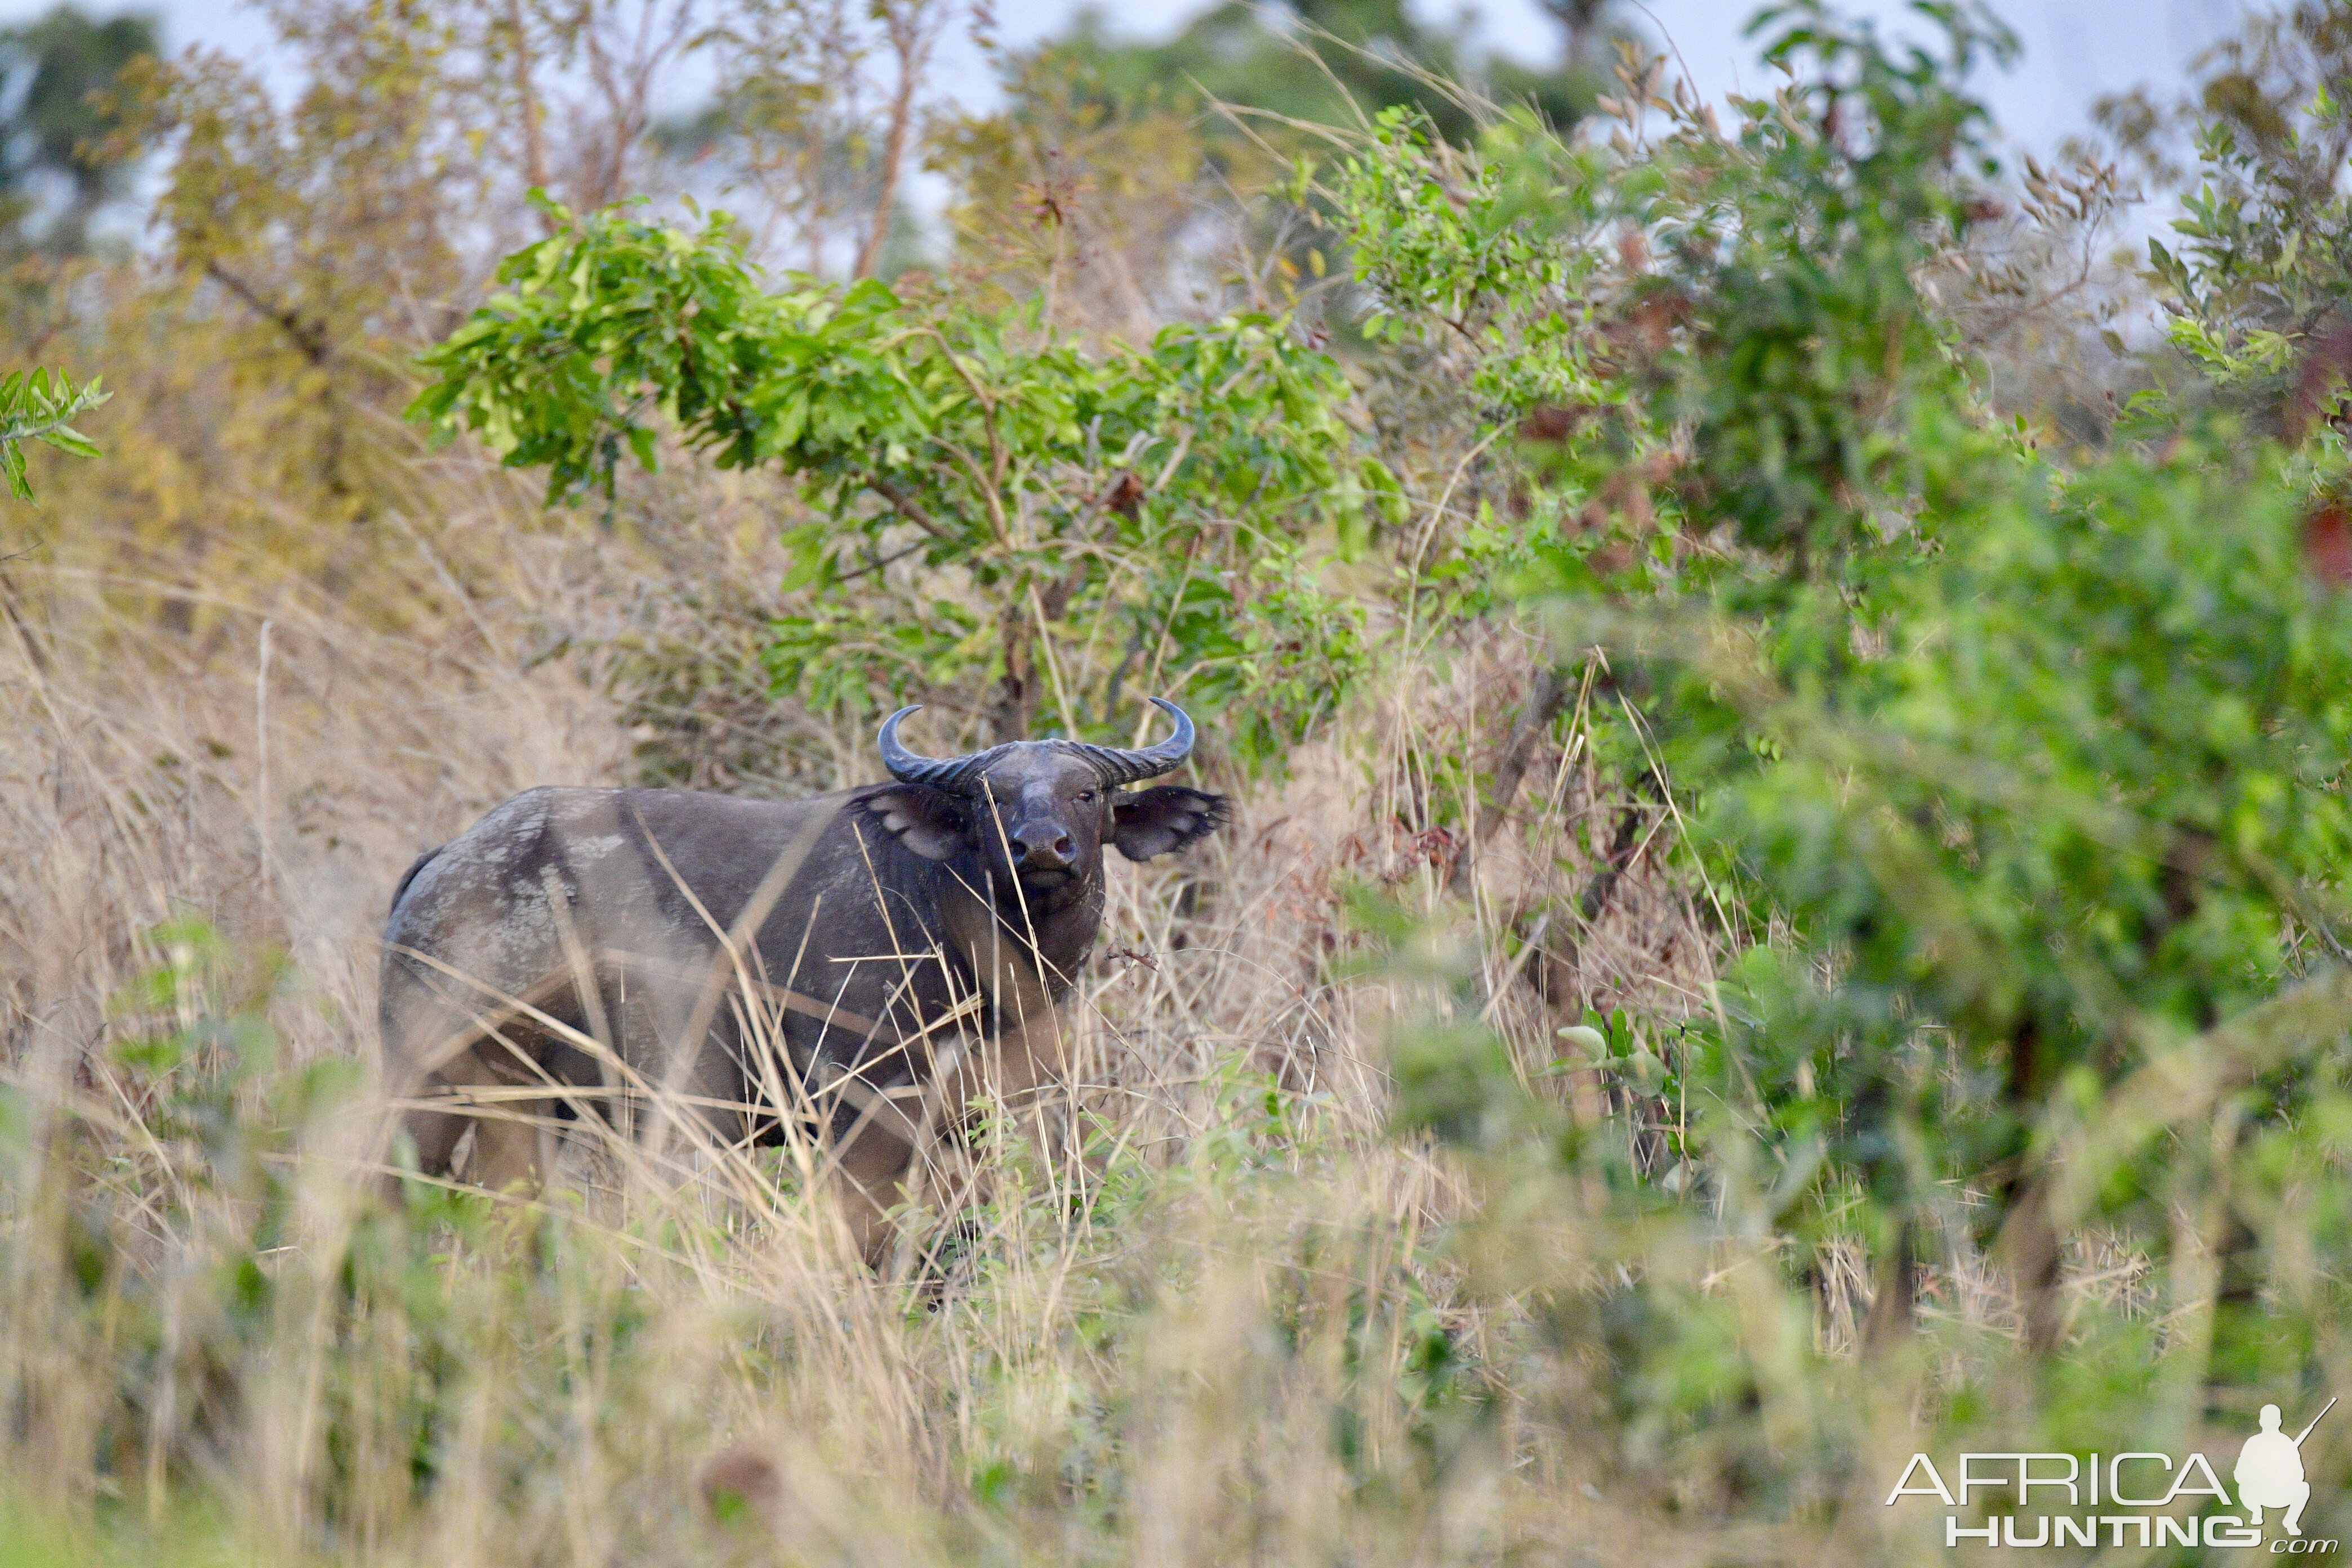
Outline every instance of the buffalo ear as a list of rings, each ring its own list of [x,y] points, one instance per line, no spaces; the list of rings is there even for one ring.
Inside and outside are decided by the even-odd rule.
[[[860,804],[872,820],[913,853],[929,860],[944,862],[971,847],[966,819],[954,798],[942,791],[919,784],[906,784],[881,790],[866,796]]]
[[[1113,842],[1124,857],[1138,863],[1185,847],[1228,822],[1230,814],[1228,798],[1181,786],[1166,785],[1115,797]]]

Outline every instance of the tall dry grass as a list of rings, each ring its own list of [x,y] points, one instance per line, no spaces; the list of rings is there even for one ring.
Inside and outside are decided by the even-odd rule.
[[[369,1199],[384,1121],[373,1082],[377,925],[402,868],[520,787],[630,779],[639,740],[584,657],[559,651],[658,563],[596,529],[525,534],[486,508],[394,551],[366,617],[306,591],[7,562],[0,638],[0,1496],[26,1563],[148,1559],[282,1563],[1583,1562],[1636,1548],[1656,1562],[1900,1561],[1941,1549],[1929,1530],[1881,1525],[1871,1455],[1908,1453],[1937,1390],[2002,1388],[2016,1311],[1995,1270],[1964,1257],[1925,1271],[1916,1353],[1859,1363],[1874,1274],[1861,1241],[1823,1248],[1809,1280],[1780,1272],[1782,1240],[1720,1196],[1694,1202],[1675,1153],[1687,1103],[1577,1066],[1559,1027],[1620,1007],[1671,1068],[1677,1021],[1709,1006],[1720,952],[1705,877],[1675,868],[1673,792],[1613,786],[1585,742],[1607,686],[1596,668],[1533,754],[1512,816],[1461,876],[1468,757],[1488,758],[1527,699],[1529,650],[1510,643],[1434,651],[1318,736],[1280,782],[1244,789],[1234,825],[1174,868],[1113,865],[1107,932],[1062,1018],[1074,1068],[1040,1116],[989,1116],[965,1149],[944,1144],[889,1269],[867,1271],[807,1179],[816,1151],[704,1148],[688,1181],[584,1121],[568,1126],[559,1182],[534,1205],[420,1188],[404,1215]],[[1584,1153],[1549,1171],[1445,1152],[1391,1125],[1391,1044],[1475,1026],[1495,1030],[1520,1082],[1591,1135]],[[1692,1333],[1673,1318],[1614,1316],[1651,1281],[1723,1302],[1739,1342],[1684,1339],[1683,1374],[1731,1402],[1695,1426],[1683,1391],[1635,1381],[1624,1334]],[[2074,1276],[2082,1310],[2144,1317],[2163,1306],[2145,1259],[2086,1237]],[[859,734],[809,743],[809,784],[870,777]],[[152,614],[166,595],[189,605],[194,633]]]
[[[1459,844],[1429,828],[1428,800],[1527,672],[1508,648],[1459,662],[1446,689],[1398,690],[1301,753],[1288,781],[1244,798],[1234,828],[1175,869],[1114,867],[1107,935],[1065,1018],[1076,1067],[1037,1140],[1006,1119],[978,1134],[979,1195],[908,1219],[898,1267],[880,1279],[857,1266],[791,1154],[714,1152],[682,1187],[575,1123],[561,1184],[523,1215],[449,1193],[389,1216],[368,1203],[376,927],[406,860],[530,784],[620,782],[632,739],[573,661],[536,657],[623,544],[546,535],[512,542],[496,594],[416,540],[412,612],[389,632],[308,593],[11,563],[0,645],[0,1038],[5,1038],[0,1401],[8,1501],[56,1532],[37,1561],[187,1549],[275,1562],[1475,1561],[1619,1528],[1578,1479],[1600,1472],[1551,1411],[1568,1363],[1513,1387],[1524,1313],[1470,1290],[1441,1239],[1472,1202],[1463,1169],[1386,1128],[1384,1033],[1420,992],[1408,971],[1351,972],[1342,892],[1354,882],[1440,909]],[[1524,817],[1491,847],[1474,901],[1481,939],[1440,960],[1486,964],[1487,1007],[1540,1072],[1567,999],[1686,1005],[1708,963],[1680,893],[1637,853],[1593,930],[1523,947],[1502,939],[1605,855],[1620,815],[1573,741],[1531,770]],[[195,606],[202,636],[155,628],[158,595]]]

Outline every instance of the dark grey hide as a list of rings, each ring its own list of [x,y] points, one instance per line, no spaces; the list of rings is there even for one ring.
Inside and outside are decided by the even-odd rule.
[[[539,1180],[550,1120],[588,1113],[645,1121],[646,1086],[682,1095],[722,1142],[776,1133],[781,1094],[836,1143],[855,1229],[869,1250],[920,1127],[909,1107],[943,1100],[951,1115],[981,1084],[1022,1090],[1057,1067],[1052,1010],[1075,979],[1100,929],[1105,844],[1139,861],[1182,849],[1224,822],[1225,799],[1185,787],[1119,788],[1181,765],[1193,738],[1190,719],[1162,701],[1179,728],[1161,746],[1125,751],[1060,741],[1018,742],[958,759],[919,758],[897,742],[904,710],[882,727],[881,748],[895,781],[789,804],[671,791],[540,788],[517,795],[413,868],[393,900],[381,980],[387,1076],[425,1173],[446,1174],[466,1129],[478,1129],[467,1175],[494,1189]],[[782,1034],[789,1060],[744,1043]],[[719,932],[742,937],[729,958]]]

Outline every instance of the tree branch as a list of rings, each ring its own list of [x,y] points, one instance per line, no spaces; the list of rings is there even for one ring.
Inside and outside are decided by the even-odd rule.
[[[873,561],[853,571],[843,574],[833,580],[833,585],[836,586],[883,569],[926,548],[919,542]]]
[[[1641,832],[1648,813],[1637,800],[1622,806],[1617,829],[1602,864],[1590,880],[1577,901],[1581,931],[1589,931],[1606,908],[1641,842]],[[1635,782],[1638,792],[1663,796],[1654,774],[1646,772]]]
[[[281,328],[314,366],[325,366],[337,357],[336,351],[320,327],[304,321],[294,310],[271,306],[247,283],[214,258],[206,258],[204,271],[256,313]]]
[[[1498,763],[1488,798],[1482,805],[1468,850],[1456,859],[1448,889],[1457,896],[1468,894],[1475,860],[1503,825],[1533,757],[1536,743],[1563,709],[1570,689],[1565,673],[1556,667],[1544,669],[1528,693],[1527,703]]]
[[[889,20],[889,31],[898,64],[898,76],[884,151],[881,183],[871,225],[856,260],[854,278],[863,279],[873,276],[889,233],[913,114],[915,92],[927,49],[920,33],[919,16],[893,15]]]
[[[520,102],[524,136],[525,179],[530,187],[546,190],[550,184],[545,157],[542,121],[543,110],[534,78],[524,0],[507,0],[508,24],[513,35],[514,60],[513,65],[514,85]],[[541,226],[551,234],[552,222],[542,213]]]
[[[950,530],[940,523],[916,500],[892,481],[877,476],[866,481],[866,487],[883,498],[901,518],[938,539],[946,540],[953,537]]]

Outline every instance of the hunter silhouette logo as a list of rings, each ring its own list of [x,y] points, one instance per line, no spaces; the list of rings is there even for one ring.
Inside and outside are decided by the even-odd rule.
[[[2281,1410],[2276,1405],[2263,1405],[2259,1414],[2260,1430],[2246,1441],[2232,1474],[2240,1490],[2239,1505],[2248,1510],[2248,1524],[2261,1529],[2264,1509],[2285,1509],[2283,1526],[2289,1536],[2300,1537],[2300,1518],[2312,1491],[2304,1473],[2301,1445],[2338,1400],[2331,1398],[2326,1406],[2298,1434],[2290,1439],[2281,1429]]]
[[[2333,1397],[2297,1434],[2286,1433],[2276,1404],[2261,1407],[2258,1430],[2243,1442],[2231,1474],[2238,1512],[2229,1512],[2233,1496],[2204,1453],[2191,1450],[2184,1458],[2150,1450],[2092,1453],[2002,1451],[1962,1453],[1956,1471],[1940,1472],[1928,1454],[1915,1453],[1885,1501],[1892,1508],[1906,1497],[1933,1497],[1944,1506],[1943,1531],[1948,1548],[1972,1542],[1997,1548],[2133,1547],[2259,1551],[2270,1555],[2335,1555],[2338,1542],[2304,1537],[2303,1516],[2314,1492],[2304,1464],[2304,1444],[2338,1401]],[[2275,1514],[2280,1536],[2265,1541],[2265,1514]]]

